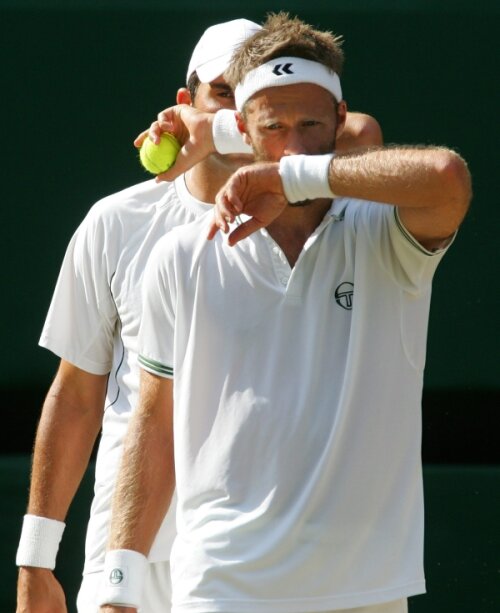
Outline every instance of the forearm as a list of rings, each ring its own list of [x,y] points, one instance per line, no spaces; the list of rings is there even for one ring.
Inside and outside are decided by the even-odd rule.
[[[34,451],[28,513],[63,521],[73,498],[86,470],[93,447],[101,426],[102,410],[84,411],[75,399],[63,390],[52,387],[45,401],[36,437]]]
[[[102,611],[117,613],[127,613],[136,609],[141,602],[143,583],[147,565],[146,557],[171,501],[175,482],[173,439],[173,418],[172,381],[155,376],[143,371],[141,375],[141,389],[139,405],[131,420],[125,441],[124,450],[112,507],[112,520],[104,571],[105,579],[99,599]],[[117,572],[125,579],[118,585],[106,578]]]
[[[137,428],[132,421],[127,438],[113,502],[111,530],[108,549],[131,549],[147,556],[157,532],[168,509],[174,488],[174,475],[168,468],[169,462],[164,436],[153,428]]]
[[[395,147],[382,148],[356,153],[349,153],[338,155],[332,160],[329,170],[329,181],[332,191],[337,195],[392,204],[402,207],[415,208],[425,208],[442,202],[444,198],[464,205],[469,196],[468,181],[449,181],[459,174],[463,176],[466,172],[466,166],[458,155],[446,148],[408,147]]]
[[[123,455],[113,502],[111,530],[108,549],[130,549],[147,555],[170,503],[175,485],[175,473],[174,469],[172,419],[169,411],[164,408],[158,409],[146,401],[141,402],[130,423],[125,442]]]
[[[17,594],[19,611],[33,611],[57,613],[66,613],[65,597],[62,588],[51,571],[55,567],[57,551],[64,526],[63,521],[86,468],[97,435],[101,425],[107,377],[89,374],[66,362],[62,361],[44,404],[36,438],[28,510],[30,516],[25,519],[16,559],[20,567]]]

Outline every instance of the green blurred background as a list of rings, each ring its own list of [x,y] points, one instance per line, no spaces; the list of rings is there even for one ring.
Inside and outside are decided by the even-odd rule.
[[[411,613],[488,613],[499,610],[499,498],[498,409],[500,405],[498,344],[499,276],[496,236],[499,218],[497,142],[499,135],[498,55],[500,4],[492,0],[387,0],[217,1],[185,0],[176,4],[167,0],[0,0],[0,63],[3,151],[1,246],[5,295],[2,305],[2,337],[7,341],[0,359],[0,400],[4,418],[0,434],[0,491],[3,496],[0,553],[0,613],[14,611],[14,554],[27,493],[30,449],[43,396],[58,365],[55,357],[36,346],[67,242],[93,201],[147,177],[140,167],[131,140],[152,121],[158,111],[174,102],[176,89],[184,84],[189,54],[206,26],[241,16],[261,22],[268,11],[284,9],[321,28],[344,34],[346,59],[342,85],[350,108],[373,114],[382,125],[386,142],[444,144],[453,147],[469,161],[474,183],[474,202],[455,244],[439,268],[434,285],[423,408],[424,424],[423,453],[427,499],[426,553],[429,596],[412,599]],[[88,513],[92,476],[91,468],[73,510],[58,569],[72,602],[81,566],[83,525]]]

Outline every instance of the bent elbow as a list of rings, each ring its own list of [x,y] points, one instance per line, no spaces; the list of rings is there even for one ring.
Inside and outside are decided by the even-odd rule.
[[[465,216],[469,207],[472,196],[472,189],[471,176],[466,162],[460,155],[453,151],[445,149],[441,151],[436,164],[439,176],[446,193],[446,198],[448,205],[452,207],[456,216],[456,226],[458,227]]]

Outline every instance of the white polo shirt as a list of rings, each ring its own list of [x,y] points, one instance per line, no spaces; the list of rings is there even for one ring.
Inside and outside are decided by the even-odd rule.
[[[188,193],[182,176],[173,183],[157,183],[153,180],[138,184],[106,198],[94,205],[74,235],[67,250],[39,344],[49,349],[58,356],[86,371],[95,374],[109,374],[109,378],[103,424],[96,465],[95,492],[87,534],[85,572],[102,570],[109,527],[112,495],[122,450],[122,443],[132,410],[138,404],[139,370],[137,362],[137,339],[141,314],[141,284],[146,262],[155,243],[174,227],[187,223],[211,209],[210,205],[198,201]],[[168,560],[175,531],[174,513],[168,513],[150,555],[150,561]]]
[[[293,613],[350,608],[392,600],[426,591],[423,570],[423,504],[421,470],[421,396],[432,275],[443,253],[428,253],[401,227],[393,206],[339,198],[307,243],[292,270],[278,245],[263,230],[231,248],[220,233],[212,243],[205,240],[207,217],[174,231],[157,245],[146,268],[139,358],[142,368],[174,379],[175,449],[178,500],[177,535],[172,552],[173,612]]]

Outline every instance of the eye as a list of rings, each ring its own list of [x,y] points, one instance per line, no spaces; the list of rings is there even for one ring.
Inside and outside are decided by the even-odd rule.
[[[314,120],[310,119],[312,120],[307,120],[302,122],[302,125],[305,127],[317,126],[320,125],[320,122],[316,120]]]
[[[272,130],[270,131],[278,130],[282,128],[282,124],[276,123],[272,123],[265,126],[266,131],[267,130]]]
[[[218,96],[222,98],[229,99],[234,99],[234,95],[232,91],[228,90],[224,91],[219,92]]]

